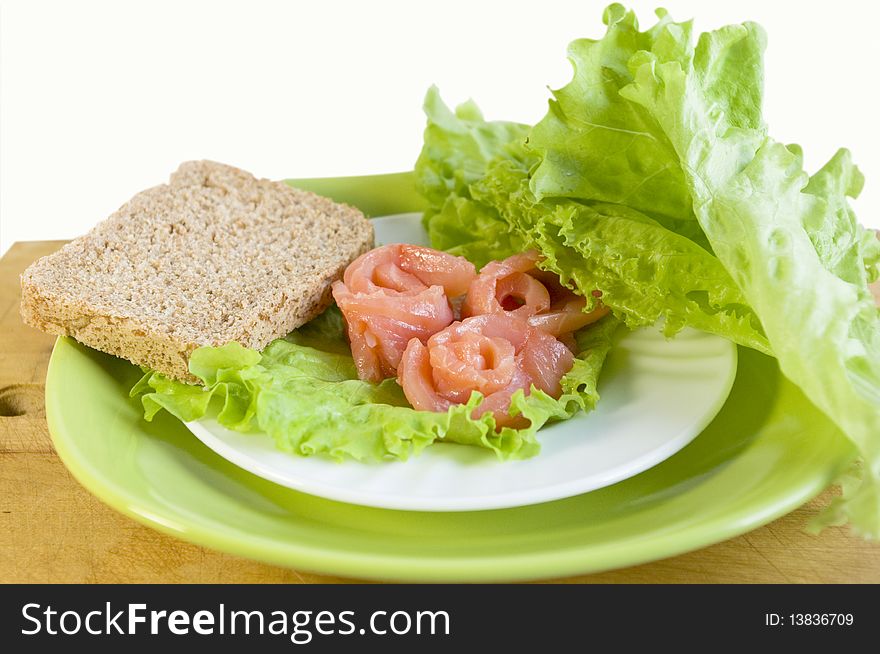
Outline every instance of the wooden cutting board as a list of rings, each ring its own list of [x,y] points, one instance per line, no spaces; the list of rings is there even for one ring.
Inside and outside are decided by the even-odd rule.
[[[43,385],[54,338],[23,325],[19,317],[19,274],[34,260],[61,247],[62,241],[16,243],[0,261],[0,582],[85,582],[118,583],[182,582],[203,583],[228,582],[246,583],[269,582],[318,583],[349,581],[295,570],[275,567],[202,548],[153,531],[113,511],[94,498],[73,479],[54,452],[45,421]],[[843,528],[831,528],[815,537],[801,531],[807,520],[831,499],[829,491],[795,512],[744,536],[695,552],[645,565],[605,573],[554,580],[563,582],[732,583],[812,582],[821,583],[880,583],[880,545],[853,537]]]

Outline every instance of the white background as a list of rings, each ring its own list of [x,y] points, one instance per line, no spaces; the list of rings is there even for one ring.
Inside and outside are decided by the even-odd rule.
[[[606,3],[589,1],[491,2],[448,0],[425,2],[280,2],[166,1],[132,2],[0,0],[0,254],[16,240],[66,238],[81,234],[141,189],[164,181],[182,160],[197,158],[217,159],[270,178],[363,174],[409,169],[419,151],[424,120],[420,108],[426,87],[436,82],[449,103],[475,97],[488,117],[535,123],[546,111],[547,86],[561,87],[570,77],[564,49],[571,38],[602,35],[601,12]],[[880,3],[864,0],[707,2],[668,0],[664,4],[676,18],[695,17],[699,31],[746,20],[759,21],[769,33],[765,114],[776,139],[804,144],[808,169],[814,170],[840,146],[850,147],[869,182],[856,207],[864,224],[880,228],[880,111],[876,89],[880,42],[877,33]],[[631,0],[646,27],[652,22],[653,1]]]

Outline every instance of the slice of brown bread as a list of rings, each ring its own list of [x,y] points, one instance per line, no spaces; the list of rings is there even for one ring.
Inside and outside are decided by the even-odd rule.
[[[25,322],[50,334],[68,335],[85,344],[190,383],[198,380],[188,372],[188,357],[196,347],[234,341],[258,350],[318,315],[331,302],[330,285],[353,259],[374,245],[373,227],[359,210],[279,182],[259,180],[243,170],[205,160],[183,163],[168,183],[141,192],[86,235],[32,264],[21,276],[22,294],[21,313]]]

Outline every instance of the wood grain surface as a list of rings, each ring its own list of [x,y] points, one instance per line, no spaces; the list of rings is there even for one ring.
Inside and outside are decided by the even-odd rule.
[[[43,383],[54,338],[22,325],[19,315],[19,274],[32,260],[56,250],[63,242],[18,242],[0,261],[0,582],[141,582],[331,583],[349,580],[271,566],[192,545],[154,531],[117,513],[86,492],[70,475],[55,454],[47,430],[43,400]],[[842,528],[832,528],[815,537],[802,532],[804,523],[830,500],[828,491],[799,510],[749,534],[698,551],[649,564],[604,573],[549,581],[579,583],[730,583],[795,582],[880,583],[880,544],[865,542]]]

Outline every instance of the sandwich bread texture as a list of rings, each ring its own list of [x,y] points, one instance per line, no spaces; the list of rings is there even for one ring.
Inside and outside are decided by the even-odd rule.
[[[86,345],[190,383],[198,381],[188,370],[189,355],[199,346],[217,346],[233,341],[258,350],[320,314],[331,302],[330,287],[353,259],[374,246],[373,227],[359,210],[279,182],[260,179],[234,167],[207,161],[184,162],[167,183],[141,192],[84,236],[32,264],[21,276],[23,321],[47,333],[69,336]]]

